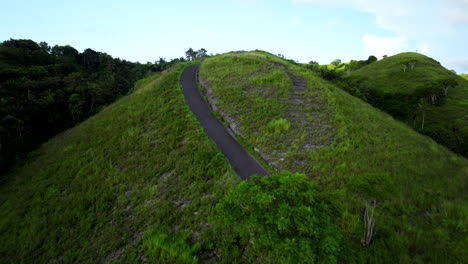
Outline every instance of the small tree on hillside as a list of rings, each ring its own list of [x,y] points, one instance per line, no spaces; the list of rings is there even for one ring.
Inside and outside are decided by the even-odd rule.
[[[196,52],[196,57],[199,59],[205,58],[207,54],[207,50],[203,48],[202,48]]]
[[[445,93],[444,88],[442,81],[437,81],[435,82],[431,82],[427,83],[420,87],[415,90],[414,95],[418,98],[423,98],[429,102],[434,105],[439,105],[445,102],[445,98],[444,93]]]
[[[458,83],[455,79],[449,78],[441,81],[440,82],[444,90],[444,94],[447,98],[448,92],[448,90],[450,87],[454,87],[458,85]]]
[[[186,56],[186,57],[188,61],[192,61],[196,59],[196,57],[197,53],[191,48],[190,48],[185,52]]]
[[[422,113],[422,118],[421,129],[424,130],[425,122],[426,111],[427,111],[430,106],[429,102],[424,98],[421,98],[419,102],[418,107]]]
[[[337,59],[333,60],[330,64],[336,66],[337,66],[343,62],[339,59]]]
[[[370,64],[377,61],[378,60],[377,57],[376,57],[372,55],[370,56],[369,56],[367,60],[367,64]]]
[[[405,71],[406,73],[407,65],[406,63],[402,63],[402,67],[404,73]]]

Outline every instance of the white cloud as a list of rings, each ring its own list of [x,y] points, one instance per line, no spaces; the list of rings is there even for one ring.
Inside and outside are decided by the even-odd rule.
[[[396,37],[387,37],[381,38],[371,35],[366,35],[362,37],[364,43],[364,47],[365,51],[368,56],[373,55],[380,58],[384,55],[390,56],[399,53],[403,52],[408,50],[408,43],[406,38],[402,36]]]

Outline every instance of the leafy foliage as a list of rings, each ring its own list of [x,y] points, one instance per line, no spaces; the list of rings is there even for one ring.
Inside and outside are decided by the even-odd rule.
[[[226,262],[247,258],[248,262],[299,263],[336,263],[338,259],[351,261],[351,257],[346,250],[345,241],[335,223],[339,212],[336,207],[339,201],[337,197],[332,195],[321,192],[317,184],[306,179],[305,175],[282,172],[266,177],[253,177],[251,181],[241,183],[226,196],[221,201],[217,206],[218,215],[216,219],[218,226],[216,230],[216,244],[223,254],[230,257]]]
[[[147,65],[143,65],[113,58],[107,54],[88,49],[81,53],[69,45],[49,47],[46,42],[37,43],[31,40],[11,40],[0,43],[0,169],[4,172],[14,160],[16,154],[25,154],[50,137],[74,125],[97,112],[103,106],[112,102],[117,98],[126,94],[132,88],[135,81],[143,77],[151,68]]]

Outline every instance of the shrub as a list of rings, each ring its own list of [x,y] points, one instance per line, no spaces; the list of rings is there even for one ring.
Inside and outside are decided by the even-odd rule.
[[[191,234],[187,232],[173,232],[169,227],[159,224],[147,232],[144,237],[144,245],[150,261],[156,263],[197,263],[198,261],[196,254],[200,248],[199,243],[192,246],[188,245],[186,241]]]
[[[220,201],[217,207],[218,216],[214,218],[215,243],[223,255],[223,259],[228,262],[241,258],[248,258],[248,262],[309,263],[335,263],[345,257],[350,258],[348,253],[344,254],[345,246],[345,241],[335,223],[338,215],[335,199],[332,195],[321,192],[317,184],[306,179],[304,175],[281,172],[268,177],[262,177],[254,176],[251,181],[242,182]]]

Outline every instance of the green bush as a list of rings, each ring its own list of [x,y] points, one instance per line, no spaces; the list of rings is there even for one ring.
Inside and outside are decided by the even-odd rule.
[[[252,262],[297,263],[334,263],[346,257],[346,262],[352,262],[349,252],[347,252],[346,241],[338,229],[335,222],[338,217],[337,198],[333,195],[322,192],[316,183],[306,179],[304,175],[281,172],[268,177],[253,177],[251,181],[241,183],[217,204],[217,215],[214,219],[214,235],[215,243],[223,255],[223,259],[227,262],[243,259]]]
[[[188,245],[186,241],[190,237],[190,232],[173,232],[169,227],[159,224],[146,233],[144,239],[144,244],[149,260],[155,263],[197,263],[198,261],[196,254],[200,248],[200,244],[196,244],[192,246]]]

